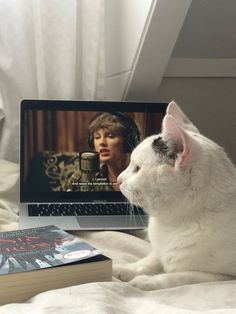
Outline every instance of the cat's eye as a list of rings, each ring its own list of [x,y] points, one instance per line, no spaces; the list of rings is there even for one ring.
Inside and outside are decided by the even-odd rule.
[[[140,166],[137,166],[134,168],[134,172],[138,172],[140,170]]]

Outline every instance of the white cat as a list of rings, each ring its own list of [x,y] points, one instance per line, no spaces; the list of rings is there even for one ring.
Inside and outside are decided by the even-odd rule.
[[[222,148],[212,141],[200,134],[198,130],[175,103],[171,102],[168,106],[166,115],[163,121],[161,134],[148,137],[136,147],[131,156],[131,162],[127,169],[120,175],[118,179],[122,193],[133,203],[142,206],[150,217],[148,229],[149,238],[152,246],[152,251],[150,255],[135,263],[124,265],[118,265],[114,267],[114,275],[124,281],[129,281],[133,285],[145,290],[166,288],[195,283],[233,279],[236,274],[236,169]]]

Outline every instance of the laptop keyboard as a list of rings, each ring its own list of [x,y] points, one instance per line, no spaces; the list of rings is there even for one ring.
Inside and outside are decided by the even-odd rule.
[[[140,215],[144,214],[143,210],[139,207],[126,203],[119,203],[121,204],[113,203],[83,203],[75,204],[61,203],[59,204],[29,204],[28,207],[29,212],[29,216],[85,216],[108,215]]]

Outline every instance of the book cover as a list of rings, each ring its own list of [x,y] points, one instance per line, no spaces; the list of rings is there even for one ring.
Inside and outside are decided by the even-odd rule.
[[[73,263],[80,261],[87,261],[93,257],[101,255],[100,251],[76,237],[52,225],[48,226],[0,233],[0,275],[21,272],[30,271]]]

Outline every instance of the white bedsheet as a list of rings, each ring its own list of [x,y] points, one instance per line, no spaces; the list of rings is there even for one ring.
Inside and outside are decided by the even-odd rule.
[[[114,278],[112,282],[96,283],[92,283],[61,289],[49,291],[42,293],[25,303],[21,304],[8,304],[0,307],[0,314],[9,314],[14,313],[31,314],[58,313],[56,314],[87,313],[97,314],[104,313],[134,314],[165,313],[171,314],[174,313],[232,313],[236,314],[236,281],[216,282],[182,286],[183,287],[146,292],[135,288],[126,283],[120,282]],[[145,239],[145,232],[136,232],[132,234],[120,232],[108,231],[101,232],[77,232],[75,233],[100,249],[106,255],[111,257],[115,263],[134,261],[146,255],[150,249],[150,245]],[[18,192],[19,188],[18,175],[18,165],[5,161],[0,161],[0,230],[3,231],[17,229],[18,223]]]

